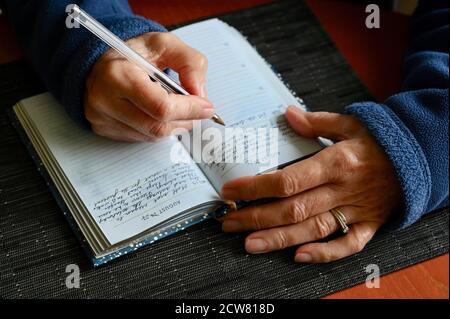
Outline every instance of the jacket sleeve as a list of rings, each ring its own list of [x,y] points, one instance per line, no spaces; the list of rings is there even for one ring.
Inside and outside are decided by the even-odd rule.
[[[43,80],[47,88],[64,106],[70,117],[81,125],[88,128],[89,124],[84,115],[83,106],[86,79],[92,67],[100,56],[109,48],[83,27],[70,29],[65,26],[67,17],[66,6],[70,4],[76,4],[121,38],[125,40],[151,31],[166,31],[161,25],[133,14],[127,0],[121,0],[6,0],[7,13],[29,61]]]
[[[347,112],[355,116],[363,122],[384,149],[394,166],[403,190],[404,200],[403,214],[394,218],[387,228],[403,228],[413,223],[426,213],[448,205],[448,158],[448,142],[449,91],[448,1],[425,0],[421,2],[411,20],[411,34],[410,45],[405,60],[405,73],[402,92],[390,97],[382,104],[370,102],[355,103],[347,107]]]

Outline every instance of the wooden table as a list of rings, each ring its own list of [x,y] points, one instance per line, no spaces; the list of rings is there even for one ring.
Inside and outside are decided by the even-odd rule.
[[[369,30],[364,27],[365,16],[364,7],[330,0],[306,0],[311,8],[333,40],[364,83],[370,90],[377,100],[381,101],[399,89],[401,82],[402,58],[406,47],[407,31],[407,17],[398,14],[387,12],[381,12],[381,29],[377,30],[373,29]],[[379,289],[369,289],[363,284],[341,291],[326,298],[449,298],[449,255],[446,254],[382,277]],[[219,1],[203,0],[154,0],[150,1],[130,0],[131,5],[136,13],[157,21],[164,25],[176,24],[204,17],[246,8],[270,2],[270,0],[223,0]],[[0,19],[0,63],[5,63],[22,58],[23,55],[4,14]]]

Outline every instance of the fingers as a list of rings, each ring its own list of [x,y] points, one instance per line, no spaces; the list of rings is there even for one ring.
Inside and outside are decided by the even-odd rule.
[[[185,120],[206,119],[211,118],[214,114],[214,107],[210,102],[200,97],[194,95],[186,96],[175,94],[168,94],[166,90],[161,87],[159,83],[152,82],[145,73],[139,70],[135,70],[127,73],[127,81],[122,82],[122,97],[129,100],[142,111],[156,120],[166,122],[176,120]]]
[[[327,211],[337,206],[338,198],[336,192],[326,186],[322,186],[302,193],[298,195],[275,202],[263,205],[251,206],[238,211],[227,214],[223,219],[222,230],[226,232],[239,232],[251,230],[257,230],[292,224],[296,224],[304,221],[308,218]]]
[[[205,78],[207,70],[208,62],[205,56],[196,50],[187,45],[177,37],[175,35],[168,33],[158,34],[159,39],[154,41],[162,41],[165,49],[164,49],[159,57],[160,63],[163,63],[167,67],[171,68],[178,72],[181,84],[192,94],[206,98]]]
[[[169,97],[170,102],[169,104],[172,108],[169,107],[170,112],[169,120],[184,120],[207,119],[211,118],[215,114],[215,110],[212,104],[208,101],[202,98],[198,97],[194,95],[186,96],[175,94],[170,94]]]
[[[107,109],[105,113],[102,113],[90,106],[85,107],[85,114],[91,125],[94,132],[102,136],[111,138],[116,140],[133,142],[138,141],[155,141],[171,134],[177,128],[182,128],[188,130],[192,129],[193,121],[174,121],[165,123],[156,121],[136,108],[130,103],[124,100],[119,103],[118,103],[112,107]],[[109,129],[112,130],[109,135],[104,131]],[[119,131],[124,128],[124,133]]]
[[[288,122],[295,131],[300,135],[307,137],[319,137],[319,136],[331,139],[337,141],[348,139],[354,136],[364,128],[358,120],[349,115],[344,115],[335,113],[321,112],[305,112],[296,107],[291,106],[286,111],[285,116]]]
[[[90,106],[86,107],[85,114],[88,120],[93,124],[98,124],[96,117],[99,117],[99,121],[107,121],[112,122],[107,118],[111,118],[128,126],[144,135],[148,135],[151,130],[150,126],[155,120],[137,108],[127,100],[119,98],[112,101],[108,105],[102,104],[98,104],[95,108]],[[102,119],[99,113],[106,116],[106,118]]]
[[[92,125],[92,131],[98,135],[118,141],[129,142],[150,141],[154,141],[155,139],[147,135],[142,134],[129,126],[112,118],[105,115],[101,115],[97,114],[96,115],[94,111],[89,114],[89,119]]]
[[[263,174],[255,176],[249,176],[236,179],[228,182],[223,185],[222,191],[222,195],[225,199],[234,200],[238,199],[243,200],[252,200],[261,198],[276,197],[288,197],[304,191],[310,189],[317,187],[332,180],[334,172],[329,170],[325,164],[328,160],[322,151],[312,157],[291,165],[283,169],[270,174]]]
[[[128,101],[124,99],[114,99],[108,107],[100,108],[102,111],[96,111],[114,119],[134,129],[142,134],[156,139],[164,137],[171,134],[172,131],[176,128],[184,128],[190,130],[193,124],[193,121],[184,120],[167,122],[160,122],[143,112]],[[91,123],[96,121],[92,117],[96,117],[96,114],[91,114],[92,107],[87,107],[85,112],[87,117]]]
[[[325,237],[333,233],[339,229],[337,222],[331,214],[327,212],[316,216],[301,223],[287,226],[274,228],[253,233],[246,238],[245,247],[248,252],[253,254],[262,253],[278,250],[303,243],[317,240]]]
[[[247,237],[245,245],[246,249],[249,253],[263,253],[282,249],[296,245],[319,240],[329,236],[340,229],[340,225],[334,216],[330,212],[326,212],[307,219],[301,223],[259,231],[253,233]],[[355,208],[345,206],[342,210],[345,214],[348,224],[352,224],[355,220],[356,215]]]
[[[351,225],[349,232],[347,234],[329,242],[323,243],[313,243],[304,245],[297,249],[295,259],[296,262],[315,263],[324,263],[333,261],[344,258],[359,252],[364,248],[376,232],[380,225],[379,223],[369,222],[364,222]]]
[[[104,136],[108,135],[120,140],[151,140],[169,135],[174,128],[191,128],[192,124],[187,121],[211,118],[214,114],[214,109],[211,103],[205,99],[195,95],[185,96],[170,94],[157,83],[150,80],[147,74],[112,50],[110,50],[97,61],[86,82],[85,114],[95,131]],[[143,56],[161,68],[170,67],[178,71],[182,82],[187,86],[191,93],[206,96],[206,91],[203,87],[207,66],[207,61],[200,53],[184,44],[175,36],[168,33],[148,33],[130,40],[127,43]],[[117,131],[117,127],[127,127],[126,131],[121,136]],[[107,134],[103,131],[110,127],[113,131]]]

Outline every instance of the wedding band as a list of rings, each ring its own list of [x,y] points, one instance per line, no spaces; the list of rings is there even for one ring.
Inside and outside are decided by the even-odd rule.
[[[341,227],[342,232],[345,234],[348,232],[349,228],[347,224],[347,221],[345,216],[340,210],[336,209],[331,209],[330,211],[336,219],[337,220]]]

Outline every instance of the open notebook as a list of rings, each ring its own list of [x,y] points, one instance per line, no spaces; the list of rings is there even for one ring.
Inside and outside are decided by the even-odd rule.
[[[17,126],[29,142],[33,154],[45,173],[57,199],[90,255],[94,265],[99,265],[203,220],[222,203],[219,190],[226,181],[240,176],[257,174],[261,171],[257,164],[215,163],[196,163],[188,151],[187,140],[170,137],[155,143],[122,143],[108,140],[81,129],[68,118],[63,109],[48,92],[21,101],[13,108]],[[180,28],[173,32],[191,46],[205,54],[209,61],[207,84],[209,98],[217,108],[217,112],[226,122],[228,127],[278,127],[278,166],[303,158],[321,149],[318,141],[297,137],[283,120],[282,114],[288,105],[304,106],[291,93],[277,76],[240,33],[220,20],[212,19]],[[170,160],[174,146],[192,160],[184,163],[175,163]],[[202,130],[214,125],[211,121],[202,121]]]

